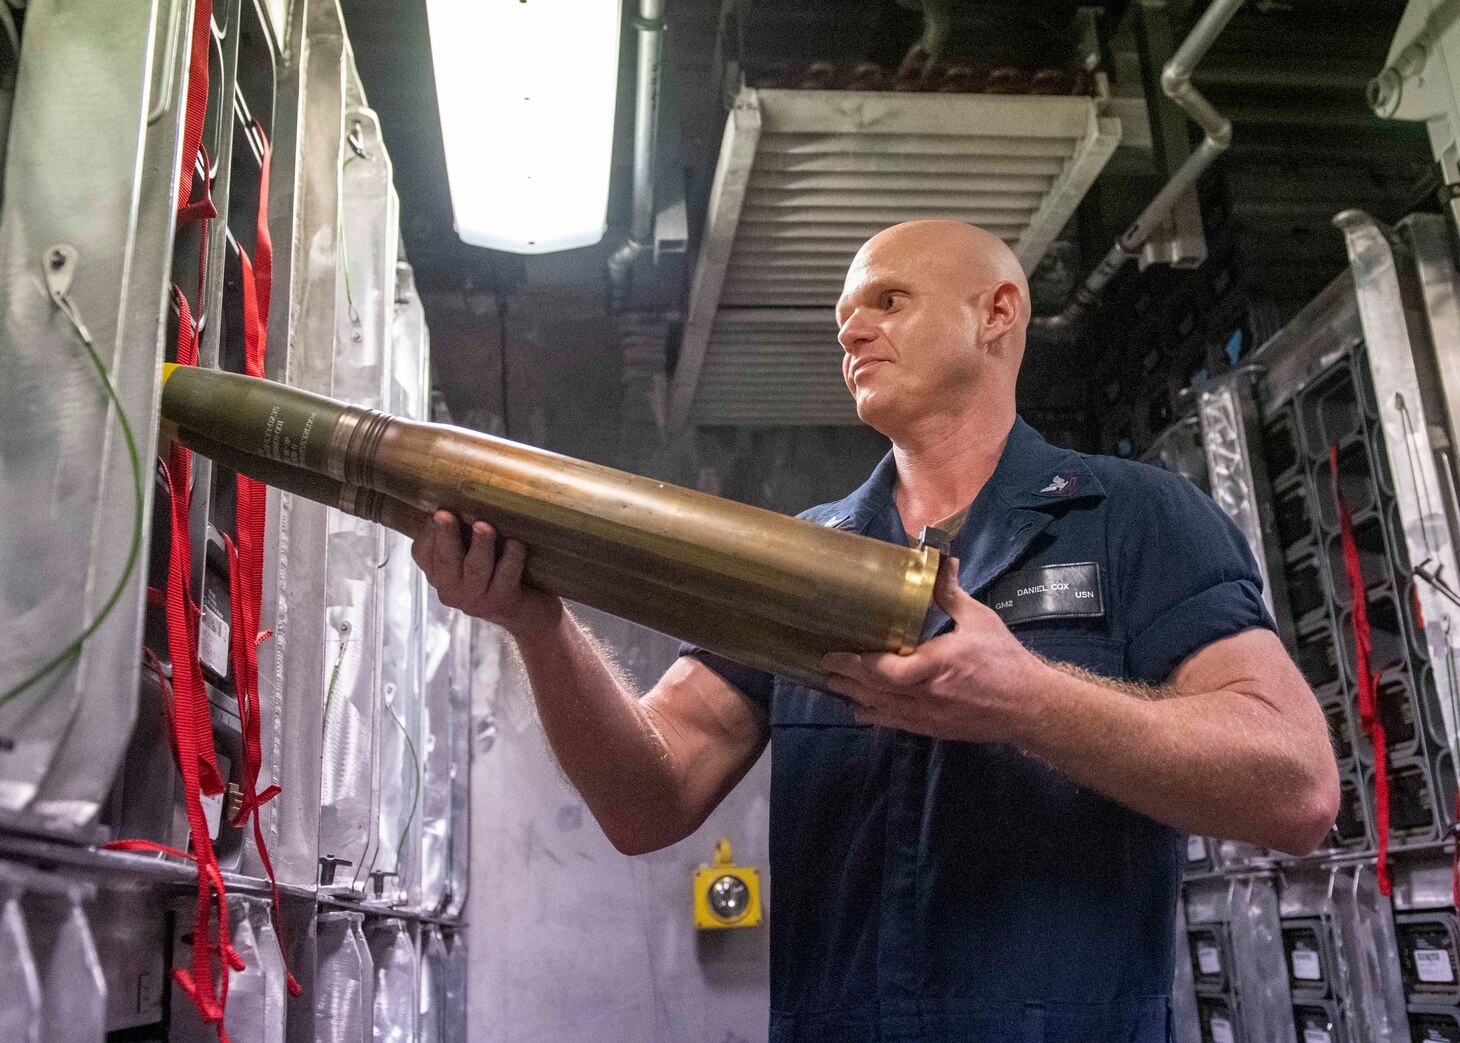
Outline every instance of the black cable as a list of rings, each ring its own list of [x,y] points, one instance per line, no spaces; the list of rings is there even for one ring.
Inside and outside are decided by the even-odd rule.
[[[498,321],[499,347],[499,388],[501,412],[504,437],[510,438],[510,423],[507,328],[506,315],[507,309],[505,292],[495,252],[488,249],[487,255],[491,270]]]
[[[510,437],[509,389],[508,378],[508,352],[506,314],[507,310],[505,298],[498,292],[497,305],[499,336],[499,345],[500,395],[504,437]]]

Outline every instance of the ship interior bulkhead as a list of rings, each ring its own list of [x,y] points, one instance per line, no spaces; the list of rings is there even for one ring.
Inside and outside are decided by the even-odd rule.
[[[1460,2],[1440,0],[0,0],[0,967],[0,1043],[362,1043],[800,1043],[772,1001],[778,883],[769,750],[687,838],[640,855],[609,839],[554,748],[513,637],[432,586],[416,557],[434,507],[490,520],[527,542],[526,580],[569,600],[628,686],[647,691],[690,643],[814,688],[823,652],[913,649],[944,544],[863,547],[842,515],[783,521],[857,489],[890,449],[848,394],[835,310],[854,254],[883,228],[926,218],[972,223],[1004,242],[1027,278],[1032,315],[1016,393],[1018,415],[1055,447],[1146,463],[1189,481],[1236,526],[1260,578],[1262,606],[1327,721],[1340,792],[1332,830],[1302,857],[1224,836],[1188,836],[1175,909],[1168,1040],[1184,1043],[1460,1043],[1460,161]]]

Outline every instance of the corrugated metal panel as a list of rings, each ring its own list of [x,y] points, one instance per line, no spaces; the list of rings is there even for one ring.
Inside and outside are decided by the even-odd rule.
[[[1120,141],[1120,121],[1098,115],[1094,98],[1069,97],[772,90],[743,89],[727,121],[671,399],[671,424],[855,424],[855,413],[840,376],[840,354],[831,313],[853,254],[867,238],[891,224],[919,218],[957,218],[979,225],[1003,237],[1031,272]]]

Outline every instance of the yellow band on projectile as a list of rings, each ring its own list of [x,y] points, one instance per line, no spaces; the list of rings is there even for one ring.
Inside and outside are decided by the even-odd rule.
[[[175,370],[178,368],[178,364],[164,362],[162,374],[163,384],[165,385],[167,381]]]

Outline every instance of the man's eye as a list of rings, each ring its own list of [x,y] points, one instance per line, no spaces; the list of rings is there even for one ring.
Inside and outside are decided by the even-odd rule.
[[[890,292],[883,295],[882,307],[886,310],[890,310],[897,301],[898,295]]]

